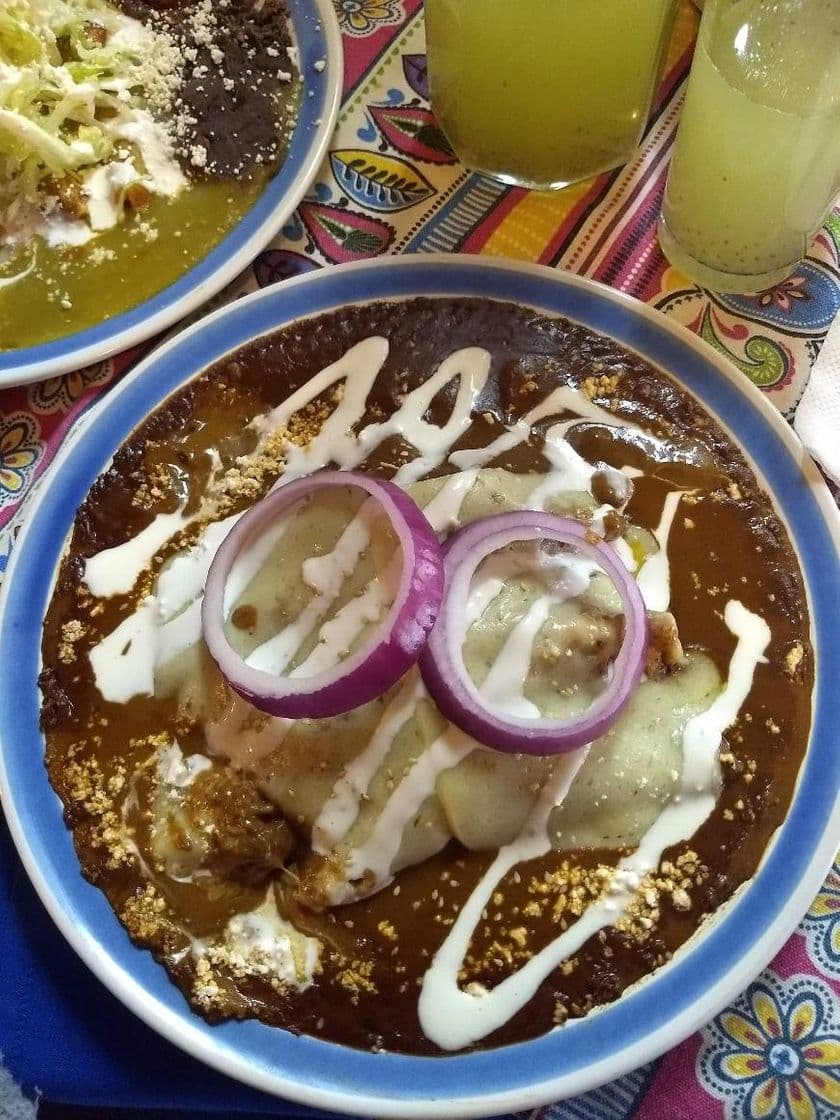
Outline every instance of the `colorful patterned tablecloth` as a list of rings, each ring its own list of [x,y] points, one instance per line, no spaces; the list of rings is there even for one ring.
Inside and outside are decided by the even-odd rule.
[[[548,196],[508,187],[469,173],[458,163],[430,111],[421,0],[334,0],[344,37],[346,67],[344,101],[330,151],[314,187],[275,243],[213,305],[306,270],[387,253],[446,251],[498,255],[539,262],[591,277],[642,299],[693,330],[732,361],[790,419],[829,324],[840,307],[840,210],[834,211],[812,245],[809,256],[789,280],[756,297],[723,296],[699,290],[664,260],[656,241],[656,221],[697,23],[697,14],[686,1],[681,9],[665,74],[643,146],[629,166]],[[540,1120],[756,1120],[761,1117],[807,1120],[840,1116],[840,869],[836,864],[796,934],[758,980],[729,1009],[662,1059],[583,1097],[536,1111]],[[87,369],[27,387],[0,392],[0,579],[29,496],[79,418],[140,356],[136,351]]]

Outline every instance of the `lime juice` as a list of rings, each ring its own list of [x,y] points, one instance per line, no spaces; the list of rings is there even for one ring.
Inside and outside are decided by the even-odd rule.
[[[675,0],[425,0],[428,63],[433,108],[454,149],[467,166],[522,185],[557,188],[627,161],[637,146],[645,126],[675,12]]]
[[[734,291],[758,291],[780,281],[801,260],[840,187],[840,0],[707,0],[667,185],[659,233],[664,250],[674,264],[705,287]]]

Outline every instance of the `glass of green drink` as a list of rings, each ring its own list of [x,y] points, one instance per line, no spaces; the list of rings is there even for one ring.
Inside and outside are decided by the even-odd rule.
[[[509,183],[543,189],[558,188],[627,162],[636,148],[646,125],[678,0],[425,0],[428,65],[433,111],[463,164]]]
[[[840,189],[840,0],[706,0],[699,36],[668,179],[659,230],[662,247],[672,263],[705,288],[733,292],[758,292],[784,279],[802,258]]]

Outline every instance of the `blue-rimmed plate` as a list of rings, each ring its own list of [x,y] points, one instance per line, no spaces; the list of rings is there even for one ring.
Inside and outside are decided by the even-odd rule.
[[[97,325],[41,345],[10,351],[0,351],[0,388],[44,379],[94,363],[138,344],[171,326],[212,297],[238,276],[281,229],[314,180],[334,130],[341,99],[343,78],[343,53],[340,33],[332,0],[287,0],[295,43],[298,47],[302,80],[300,108],[284,162],[249,211],[212,251],[178,280],[142,303]]]
[[[0,665],[16,667],[0,676],[0,789],[11,830],[29,875],[58,926],[86,963],[124,1003],[166,1038],[213,1066],[258,1088],[307,1103],[368,1116],[452,1117],[485,1115],[533,1106],[590,1089],[661,1054],[705,1022],[748,984],[790,935],[822,882],[840,836],[840,754],[836,749],[836,729],[840,724],[840,629],[836,624],[840,565],[837,511],[820,477],[783,420],[748,380],[689,332],[629,298],[594,283],[536,266],[452,257],[421,256],[389,259],[315,272],[259,292],[215,313],[159,349],[111,392],[90,416],[81,435],[64,448],[37,496],[15,549],[0,600]],[[133,948],[103,894],[83,880],[59,803],[45,776],[39,718],[40,627],[56,568],[77,507],[117,447],[156,405],[207,366],[242,344],[293,321],[357,302],[421,295],[477,296],[512,300],[576,320],[641,353],[692,391],[731,433],[774,495],[799,556],[809,597],[817,675],[812,736],[792,806],[754,879],[674,960],[614,1004],[537,1040],[487,1052],[428,1059],[362,1052],[249,1022],[211,1027],[194,1014],[149,953]]]

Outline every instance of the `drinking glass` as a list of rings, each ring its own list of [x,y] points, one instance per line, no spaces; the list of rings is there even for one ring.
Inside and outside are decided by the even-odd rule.
[[[697,44],[668,179],[659,229],[662,248],[673,264],[705,288],[733,292],[760,292],[785,278],[802,258],[840,189],[840,0],[706,0]]]
[[[428,67],[433,111],[463,164],[508,183],[543,189],[558,188],[627,162],[637,147],[645,127],[672,26],[678,0],[425,0]]]

